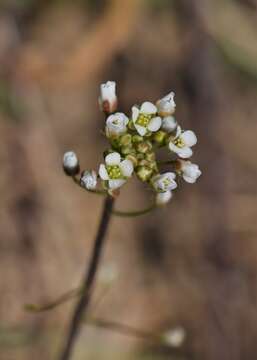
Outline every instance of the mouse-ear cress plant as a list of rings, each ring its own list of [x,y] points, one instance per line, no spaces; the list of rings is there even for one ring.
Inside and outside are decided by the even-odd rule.
[[[63,159],[63,168],[66,174],[71,177],[74,182],[82,188],[92,193],[105,195],[105,201],[100,222],[87,268],[81,286],[77,289],[72,289],[52,302],[43,306],[30,304],[25,307],[29,310],[38,312],[52,309],[75,296],[80,296],[74,310],[60,360],[70,360],[75,341],[84,318],[88,324],[103,325],[107,328],[118,330],[117,324],[101,320],[97,320],[88,315],[89,306],[91,302],[93,288],[100,262],[105,237],[112,214],[120,216],[138,216],[149,212],[156,208],[169,202],[174,192],[178,187],[178,177],[189,183],[195,183],[201,172],[198,166],[189,160],[193,153],[192,148],[197,142],[196,136],[192,130],[183,130],[178,124],[174,116],[176,105],[174,101],[175,94],[171,92],[159,100],[154,104],[148,101],[133,106],[130,114],[125,114],[117,111],[118,101],[116,94],[116,82],[109,81],[100,87],[99,105],[106,117],[104,128],[104,133],[109,143],[108,147],[103,155],[103,161],[100,165],[98,171],[92,170],[84,170],[80,173],[80,165],[77,155],[72,151],[65,152]],[[125,212],[113,209],[114,200],[120,194],[120,190],[134,175],[152,190],[154,201],[145,209]],[[166,149],[169,159],[160,161],[157,157],[158,149]],[[166,341],[164,336],[143,333],[152,341]],[[138,334],[139,332],[126,326],[126,332]],[[164,172],[160,171],[163,165],[168,169]],[[176,343],[173,338],[172,347]],[[124,325],[120,328],[124,331]],[[177,332],[175,338],[178,339]]]
[[[174,190],[178,188],[177,179],[181,176],[187,183],[194,183],[201,174],[199,167],[188,160],[193,154],[192,148],[197,142],[197,138],[194,132],[190,130],[183,130],[174,117],[176,105],[174,99],[174,91],[154,103],[147,101],[132,107],[131,114],[126,114],[117,111],[118,103],[116,92],[116,82],[110,81],[100,86],[99,106],[106,116],[104,128],[104,133],[109,142],[109,146],[104,153],[104,159],[98,170],[98,176],[94,170],[82,171],[80,179],[76,178],[80,170],[78,159],[75,153],[70,151],[64,154],[63,165],[66,174],[72,176],[77,184],[89,191],[104,194],[108,194],[114,197],[119,195],[121,187],[134,175],[151,189],[155,195],[154,206],[163,205],[170,201]],[[160,148],[165,148],[169,157],[168,161],[158,161],[157,153]],[[168,172],[161,172],[162,165],[169,165]],[[97,186],[98,181],[101,185],[101,191]]]

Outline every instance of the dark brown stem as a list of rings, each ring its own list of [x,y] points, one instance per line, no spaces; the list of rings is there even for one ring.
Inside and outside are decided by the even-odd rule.
[[[66,342],[62,353],[59,360],[70,360],[72,352],[76,338],[83,320],[86,314],[90,303],[92,291],[94,284],[103,248],[105,237],[107,231],[111,216],[112,209],[113,207],[114,199],[109,196],[107,196],[105,200],[104,206],[101,219],[96,237],[94,243],[94,245],[90,262],[88,269],[86,272],[83,283],[81,292],[81,296],[76,307],[75,308],[68,331]]]

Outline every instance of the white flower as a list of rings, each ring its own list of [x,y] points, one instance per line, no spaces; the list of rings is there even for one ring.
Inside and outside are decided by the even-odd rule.
[[[116,85],[116,83],[112,81],[108,81],[105,83],[100,85],[100,92],[99,103],[102,110],[107,113],[111,113],[115,111],[117,107]]]
[[[125,133],[127,129],[127,125],[129,121],[128,117],[124,114],[118,112],[114,114],[109,116],[106,121],[106,133],[107,137],[121,135]]]
[[[192,156],[193,152],[191,148],[193,146],[197,143],[197,138],[194,132],[190,130],[189,130],[182,132],[180,127],[178,127],[177,132],[175,138],[171,139],[169,143],[169,149],[177,154],[179,157],[184,158],[188,158]]]
[[[173,116],[167,116],[163,118],[162,125],[162,129],[165,131],[169,133],[175,130],[177,126],[177,122]]]
[[[144,136],[148,131],[153,132],[155,132],[159,130],[161,126],[162,121],[160,117],[159,116],[155,116],[157,112],[157,109],[155,105],[150,102],[145,102],[141,105],[140,110],[138,107],[134,106],[132,108],[132,120],[137,131],[141,136]]]
[[[180,170],[182,173],[183,178],[186,182],[191,183],[195,183],[198,178],[202,173],[197,164],[193,164],[191,161],[179,160],[180,166]]]
[[[132,161],[126,159],[126,160],[121,161],[121,157],[119,153],[115,152],[108,154],[105,158],[105,164],[101,164],[99,170],[99,174],[102,180],[108,181],[108,185],[109,189],[116,189],[122,186],[126,181],[132,174],[134,169],[133,170],[133,165]]]
[[[76,175],[79,171],[79,162],[76,153],[72,151],[68,151],[67,153],[66,151],[63,157],[63,168],[67,175]]]
[[[156,191],[161,192],[166,192],[172,190],[174,190],[177,186],[177,184],[175,180],[176,174],[172,172],[166,172],[166,173],[154,176],[152,180],[153,187],[154,187]]]
[[[174,113],[176,105],[174,99],[175,94],[174,92],[170,92],[170,93],[161,99],[157,101],[156,105],[158,110],[158,114],[162,116],[166,116],[171,115]]]
[[[183,327],[177,327],[173,329],[168,331],[164,334],[164,342],[168,345],[172,346],[173,347],[180,347],[183,343],[185,339],[186,335],[186,333]]]
[[[173,195],[171,191],[167,191],[165,192],[161,192],[156,194],[156,203],[159,207],[160,206],[164,205],[170,201]]]
[[[96,172],[92,170],[93,171],[84,171],[80,179],[80,181],[81,185],[85,187],[86,189],[91,190],[95,189],[97,184],[97,177]]]

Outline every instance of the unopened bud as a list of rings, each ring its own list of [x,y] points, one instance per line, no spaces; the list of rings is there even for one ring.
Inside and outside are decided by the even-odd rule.
[[[155,161],[156,157],[154,152],[150,152],[145,155],[146,161],[147,159],[150,163],[151,162]]]
[[[154,141],[160,145],[164,144],[164,142],[167,136],[165,132],[161,130],[160,130],[155,133],[153,139],[154,137]]]
[[[134,135],[132,138],[132,142],[137,143],[142,142],[143,141],[143,137],[139,135]]]
[[[123,155],[127,155],[134,152],[134,150],[132,146],[126,145],[128,146],[122,146],[121,151],[121,152]]]
[[[134,166],[134,168],[138,165],[138,161],[136,156],[134,154],[130,154],[126,156],[126,159],[132,161],[132,162]]]
[[[137,151],[141,153],[145,153],[144,154],[151,150],[152,148],[152,144],[148,141],[144,142],[142,142],[138,143],[137,147]]]
[[[136,173],[139,179],[144,182],[150,179],[153,171],[152,170],[152,169],[146,166],[141,166],[137,169]]]
[[[126,135],[122,135],[120,139],[120,144],[124,146],[130,145],[132,140],[132,136],[129,134],[124,134]]]
[[[99,103],[101,110],[107,114],[110,114],[116,111],[117,107],[116,85],[116,83],[112,81],[108,81],[105,83],[100,85],[100,92]]]
[[[72,151],[69,151],[65,153],[63,157],[63,168],[66,175],[70,176],[74,176],[78,174],[80,170],[79,162],[77,157],[76,153]]]

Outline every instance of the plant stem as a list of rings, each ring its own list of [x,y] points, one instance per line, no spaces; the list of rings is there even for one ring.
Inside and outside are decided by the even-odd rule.
[[[148,207],[144,209],[140,210],[130,211],[122,211],[114,209],[112,212],[113,215],[123,217],[134,217],[143,215],[148,213],[156,209],[156,204],[154,203]]]
[[[24,306],[25,310],[33,312],[42,312],[46,311],[51,310],[78,296],[81,294],[81,287],[79,287],[70,290],[60,296],[56,299],[48,303],[42,305],[40,304],[27,304]]]
[[[88,270],[86,272],[83,283],[81,292],[81,296],[75,309],[71,320],[65,345],[62,353],[59,360],[70,360],[74,344],[80,328],[82,322],[86,315],[91,298],[93,288],[103,248],[105,237],[111,217],[114,200],[111,196],[107,196],[103,208],[102,215],[97,234],[95,239],[92,253]]]

